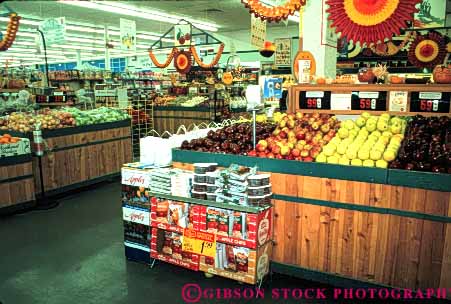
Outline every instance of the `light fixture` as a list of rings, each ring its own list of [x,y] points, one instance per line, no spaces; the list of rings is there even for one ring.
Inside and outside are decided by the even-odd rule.
[[[214,32],[218,30],[218,26],[212,23],[195,20],[189,18],[185,18],[182,16],[172,15],[160,12],[139,8],[125,4],[109,1],[96,2],[90,1],[80,1],[62,0],[58,0],[58,2],[65,4],[77,6],[85,8],[89,8],[122,15],[131,16],[151,20],[169,23],[173,24],[177,24],[181,19],[185,19],[200,29]]]

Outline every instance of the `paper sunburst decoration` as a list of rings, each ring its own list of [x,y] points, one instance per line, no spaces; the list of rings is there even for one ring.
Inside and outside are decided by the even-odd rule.
[[[444,38],[441,34],[432,31],[425,35],[418,35],[411,45],[409,49],[408,56],[409,62],[418,67],[423,68],[431,68],[443,62],[446,55],[446,47]]]
[[[188,73],[190,70],[192,65],[192,61],[191,56],[192,56],[191,52],[182,50],[175,54],[174,59],[174,66],[179,73],[184,74]]]
[[[382,41],[395,35],[400,35],[400,29],[407,27],[407,22],[413,20],[413,14],[418,10],[414,7],[423,0],[326,0],[329,7],[327,11],[329,15],[328,19],[332,21],[331,26],[336,28],[337,33],[341,32],[348,40],[352,40],[354,43],[359,42],[362,44],[367,43],[368,45]]]

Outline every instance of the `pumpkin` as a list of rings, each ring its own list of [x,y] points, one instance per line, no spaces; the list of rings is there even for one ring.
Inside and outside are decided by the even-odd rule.
[[[324,77],[320,77],[316,79],[316,83],[319,85],[323,85],[326,84],[326,79]]]
[[[433,73],[433,78],[435,83],[442,84],[451,84],[451,64],[447,65],[438,65],[434,68]]]
[[[231,72],[225,72],[222,77],[222,81],[225,85],[229,85],[232,84],[233,80],[233,76]]]
[[[400,77],[395,75],[392,75],[390,78],[390,83],[395,84],[401,84],[405,83],[405,79],[404,77]]]
[[[358,77],[359,82],[372,83],[374,83],[376,79],[376,77],[371,68],[363,68],[359,70]]]

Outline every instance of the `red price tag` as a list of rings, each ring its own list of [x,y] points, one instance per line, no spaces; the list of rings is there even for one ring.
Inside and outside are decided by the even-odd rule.
[[[435,100],[426,100],[422,99],[421,101],[420,99],[420,107],[421,111],[431,112],[436,111],[438,111],[438,107],[439,101]]]
[[[321,98],[308,98],[307,101],[307,108],[317,109],[321,109]]]
[[[372,110],[376,109],[376,100],[374,99],[360,99],[359,105],[360,109],[365,110]]]

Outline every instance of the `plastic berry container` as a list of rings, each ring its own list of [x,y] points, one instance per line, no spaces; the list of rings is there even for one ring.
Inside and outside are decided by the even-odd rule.
[[[216,201],[216,194],[214,193],[207,193],[206,195],[206,199],[210,201]]]
[[[201,183],[193,183],[193,190],[197,192],[201,192],[205,193],[207,190],[207,184]]]
[[[250,187],[259,187],[266,186],[270,185],[270,175],[268,174],[258,174],[256,175],[252,175],[248,177],[249,188]]]
[[[206,199],[206,192],[198,192],[193,190],[191,193],[192,198],[204,200]]]
[[[217,182],[216,181],[217,176],[216,172],[207,172],[205,176],[206,176],[206,178],[205,183],[213,185]]]
[[[266,196],[249,196],[248,199],[248,204],[253,206],[257,206],[263,204],[265,200]]]
[[[194,174],[194,183],[199,183],[201,184],[206,183],[207,179],[207,175],[203,174]]]
[[[213,185],[211,185],[207,184],[206,189],[207,192],[209,193],[213,193],[217,190],[217,186]]]

